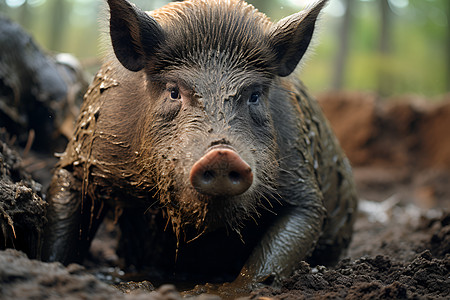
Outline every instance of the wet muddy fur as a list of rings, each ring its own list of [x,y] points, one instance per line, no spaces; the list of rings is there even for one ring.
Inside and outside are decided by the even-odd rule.
[[[127,265],[147,269],[151,278],[217,282],[234,281],[241,285],[278,282],[287,276],[305,259],[323,263],[334,262],[350,242],[356,207],[356,198],[350,166],[319,107],[293,72],[310,43],[318,14],[327,1],[321,1],[305,10],[274,23],[243,1],[187,1],[174,3],[147,14],[125,0],[109,0],[112,47],[114,52],[101,68],[86,94],[73,137],[56,168],[48,196],[49,208],[43,251],[45,261],[81,262],[100,223],[108,211],[112,211],[121,229],[120,253]],[[204,168],[209,172],[225,168],[234,174],[231,180],[246,179],[245,187],[230,194],[214,186],[203,187],[190,179]]]

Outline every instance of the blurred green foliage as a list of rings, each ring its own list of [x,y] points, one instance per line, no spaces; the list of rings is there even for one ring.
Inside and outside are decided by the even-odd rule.
[[[337,88],[375,91],[385,96],[390,96],[407,93],[414,93],[432,97],[448,93],[450,89],[450,0],[331,0],[323,16],[316,45],[307,58],[301,72],[301,77],[313,92],[319,92],[330,89],[335,76],[343,76],[343,84]],[[27,29],[43,48],[53,52],[69,52],[75,54],[90,71],[95,72],[106,47],[99,36],[106,36],[108,14],[103,0],[0,0],[0,10]],[[269,16],[275,21],[299,10],[312,1],[302,0],[248,0],[254,5]],[[353,6],[351,12],[352,23],[348,29],[349,41],[344,68],[341,74],[335,74],[334,69],[338,59],[337,55],[342,39],[341,28],[347,3]],[[379,48],[383,22],[380,1],[385,1],[389,4],[388,51],[382,52]],[[146,10],[151,10],[164,5],[168,1],[160,0],[133,0],[137,5]]]

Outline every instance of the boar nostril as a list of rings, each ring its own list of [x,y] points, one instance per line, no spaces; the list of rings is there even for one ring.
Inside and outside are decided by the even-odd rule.
[[[214,181],[215,176],[215,172],[210,170],[208,170],[203,173],[203,182],[204,184],[208,184],[212,183],[213,179]]]
[[[235,184],[239,184],[241,181],[241,176],[238,172],[234,171],[231,171],[229,174],[229,178],[231,182],[231,183]]]

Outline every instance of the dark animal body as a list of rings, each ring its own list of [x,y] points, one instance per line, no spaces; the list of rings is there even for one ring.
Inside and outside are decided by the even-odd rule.
[[[114,211],[122,233],[120,250],[128,265],[147,266],[164,280],[185,279],[196,281],[230,281],[252,283],[277,281],[289,275],[303,259],[324,263],[335,261],[350,242],[356,206],[356,199],[350,166],[318,105],[292,73],[309,45],[318,15],[326,1],[274,23],[243,1],[193,0],[170,4],[151,13],[145,13],[126,1],[108,0],[111,13],[110,28],[114,56],[102,66],[86,94],[75,132],[55,171],[48,197],[50,205],[43,253],[46,260],[68,263],[82,260],[98,227],[107,211]]]

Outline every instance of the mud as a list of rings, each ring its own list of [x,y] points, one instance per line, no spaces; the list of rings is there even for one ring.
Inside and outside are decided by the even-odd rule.
[[[378,166],[396,168],[433,169],[433,168],[450,170],[450,141],[447,130],[450,126],[450,94],[434,100],[424,98],[417,96],[407,96],[383,99],[372,93],[350,92],[330,92],[320,95],[318,99],[324,111],[353,166]]]
[[[27,253],[32,257],[37,257],[39,254],[41,237],[46,220],[45,215],[47,203],[42,199],[41,185],[35,182],[27,172],[23,168],[19,154],[13,150],[5,143],[0,140],[0,245],[0,249],[11,248],[15,248],[23,251]]]
[[[279,288],[264,287],[254,291],[246,299],[389,299],[444,299],[450,296],[450,205],[449,167],[450,149],[445,128],[450,128],[449,100],[430,105],[416,99],[401,99],[397,101],[383,101],[371,95],[355,93],[344,93],[319,97],[326,113],[354,165],[354,172],[360,199],[360,212],[355,225],[355,232],[348,252],[335,267],[310,266],[306,262]],[[150,282],[130,279],[137,274],[127,273],[117,267],[121,262],[115,251],[119,234],[112,223],[106,222],[93,242],[89,259],[84,262],[84,267],[75,264],[67,267],[54,263],[50,264],[28,259],[24,254],[11,249],[0,251],[0,298],[42,299],[46,298],[135,299],[181,299],[180,286],[154,284],[157,289]],[[14,180],[2,178],[1,185],[21,184],[27,180],[24,174]],[[16,169],[0,164],[1,176]],[[214,296],[201,295],[201,299],[218,299]],[[10,166],[18,166],[18,162],[10,158]],[[21,219],[15,218],[17,229]],[[3,217],[0,222],[9,226]],[[2,200],[2,207],[8,202]],[[21,248],[26,252],[31,249]],[[38,217],[34,222],[40,222]]]
[[[87,86],[86,76],[76,58],[68,54],[50,55],[43,50],[25,30],[1,13],[0,18],[0,77],[0,127],[6,127],[17,143],[26,149],[31,148],[40,152],[62,151],[72,132],[71,125],[78,113],[78,109]]]
[[[332,298],[347,299],[441,299],[450,296],[450,280],[448,276],[450,272],[450,242],[449,227],[450,215],[446,214],[439,219],[422,219],[419,226],[411,228],[409,224],[399,224],[393,220],[383,225],[370,223],[363,216],[357,224],[358,228],[351,248],[350,257],[341,260],[335,268],[311,267],[305,263],[290,279],[285,281],[280,289],[264,288],[252,294],[251,299],[258,299],[263,296],[275,299],[328,299]]]
[[[312,267],[305,262],[289,280],[284,281],[281,288],[273,288],[265,287],[254,292],[246,299],[345,299],[361,298],[366,299],[441,299],[450,296],[450,280],[447,276],[450,272],[450,213],[438,218],[418,217],[397,206],[398,212],[410,221],[405,222],[392,219],[387,223],[371,222],[363,213],[357,222],[355,237],[350,249],[349,257],[341,260],[335,268],[328,268],[317,266]],[[182,299],[180,294],[172,285],[164,285],[155,291],[153,285],[147,281],[137,282],[130,281],[108,285],[92,275],[98,273],[74,264],[64,267],[58,263],[44,263],[26,258],[24,254],[11,249],[0,251],[0,295],[6,299],[18,297],[25,299],[43,299],[51,295],[50,299],[65,297],[101,299]],[[219,299],[214,296],[202,295],[198,299]],[[417,226],[411,226],[411,222],[417,222]]]

